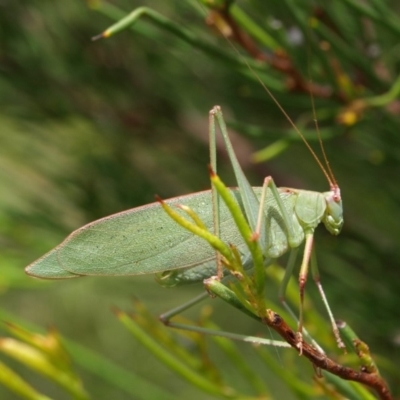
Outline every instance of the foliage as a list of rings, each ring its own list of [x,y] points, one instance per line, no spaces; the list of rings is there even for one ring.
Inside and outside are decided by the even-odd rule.
[[[234,135],[239,158],[253,184],[259,185],[265,175],[273,175],[278,185],[326,191],[326,183],[313,159],[235,50],[214,30],[203,24],[207,14],[209,23],[228,29],[234,27],[221,10],[210,11],[196,2],[147,2],[157,13],[168,18],[178,30],[190,33],[185,39],[145,16],[127,32],[108,40],[92,42],[88,39],[139,4],[119,1],[120,10],[106,3],[91,2],[91,6],[105,14],[105,18],[77,1],[67,2],[4,2],[1,7],[2,44],[0,184],[2,319],[30,321],[43,325],[54,323],[61,332],[82,344],[66,343],[92,398],[130,398],[138,393],[153,398],[172,393],[181,397],[204,398],[204,393],[177,380],[171,370],[160,365],[139,345],[135,347],[108,310],[116,303],[120,309],[129,309],[132,294],[139,296],[154,315],[180,303],[202,287],[163,291],[149,278],[84,279],[78,282],[41,283],[24,276],[22,267],[60,242],[65,235],[82,224],[114,212],[153,201],[155,192],[165,198],[209,187],[207,171],[207,111],[215,104],[220,104],[233,129],[244,136]],[[234,2],[229,15],[254,40],[237,36],[234,30],[230,38],[309,139],[315,138],[308,89],[312,86],[318,119],[330,163],[341,186],[345,210],[345,228],[337,239],[318,231],[316,242],[322,280],[335,315],[351,324],[370,347],[384,376],[391,382],[395,395],[398,372],[388,360],[396,364],[398,349],[399,259],[399,188],[396,180],[400,157],[398,127],[399,60],[397,54],[400,31],[397,2],[347,0],[302,7],[301,2]],[[313,372],[307,363],[289,350],[272,351],[267,357],[263,348],[256,361],[248,355],[249,345],[239,345],[240,356],[203,338],[194,338],[199,354],[203,356],[201,368],[224,374],[220,381],[242,393],[274,393],[277,398],[329,398],[330,387],[312,380]],[[311,282],[306,289],[312,299],[306,302],[306,327],[341,360],[345,357],[337,354],[329,328],[317,311],[323,307]],[[253,335],[262,328],[256,324],[214,301],[213,319],[225,329]],[[5,358],[5,362],[32,386],[53,398],[63,398],[59,390]],[[272,282],[268,296],[278,311],[276,282],[281,278],[281,269],[266,270]],[[232,356],[244,361],[258,374],[232,369]],[[219,166],[224,182],[231,182],[227,165]],[[299,303],[295,282],[288,293],[294,304]],[[179,345],[191,347],[187,338],[171,333]],[[277,157],[265,164],[250,164],[254,150],[258,161]],[[314,15],[312,33],[306,28],[309,15]],[[274,383],[278,375],[284,383]],[[308,82],[309,70],[314,83]]]

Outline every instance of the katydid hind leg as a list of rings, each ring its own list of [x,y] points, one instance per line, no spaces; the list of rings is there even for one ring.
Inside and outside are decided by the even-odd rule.
[[[214,113],[215,107],[209,112],[209,142],[210,164],[213,171],[217,174],[217,158],[216,140],[216,136],[215,111]],[[212,203],[214,220],[213,222],[214,234],[220,238],[220,214],[219,209],[220,199],[214,185],[211,185],[212,197]],[[222,279],[223,275],[221,256],[217,250],[216,253],[216,272],[218,279]]]
[[[252,230],[255,230],[257,222],[257,211],[259,208],[259,201],[252,187],[246,177],[241,167],[237,158],[228,134],[226,125],[220,106],[216,106],[210,111],[215,116],[228,153],[229,158],[234,172],[237,183],[245,212],[248,222]],[[265,231],[264,227],[259,235],[265,235]]]
[[[208,297],[208,292],[204,292],[190,300],[185,303],[170,310],[164,313],[159,316],[160,321],[165,325],[170,327],[174,327],[174,323],[172,321],[171,323],[171,318],[181,313],[197,304]]]
[[[254,191],[244,173],[237,158],[228,134],[227,129],[220,106],[214,106],[209,115],[210,153],[210,160],[212,169],[216,172],[217,165],[216,154],[216,125],[218,125],[219,130],[224,141],[225,145],[235,176],[239,190],[240,196],[246,216],[248,222],[252,230],[255,230],[257,221],[257,211],[261,205]],[[219,205],[220,199],[214,187],[212,188],[213,200],[213,208],[215,217],[214,222],[214,231],[217,236],[220,236],[219,225]],[[264,225],[260,230],[260,243],[266,243],[266,230]],[[217,254],[217,266],[218,276],[222,278],[221,262]]]
[[[159,316],[160,321],[166,326],[171,328],[189,331],[214,336],[224,337],[230,339],[260,345],[268,345],[276,347],[284,347],[288,348],[291,346],[286,342],[276,340],[250,336],[223,331],[210,329],[197,326],[184,324],[171,321],[173,317],[194,306],[210,296],[208,293],[204,292],[185,303]]]
[[[185,330],[195,332],[212,336],[223,337],[228,339],[250,343],[256,345],[266,345],[276,347],[281,347],[290,348],[291,346],[286,342],[278,340],[261,338],[262,337],[251,336],[233,333],[231,332],[210,329],[197,326],[188,325],[184,324],[170,322],[168,326],[177,329]]]
[[[215,105],[209,113],[209,142],[210,164],[213,171],[217,172],[216,135],[216,120],[217,120],[220,131],[224,139],[231,163],[234,170],[239,188],[245,193],[243,203],[246,203],[249,210],[256,204],[258,205],[258,201],[240,166],[235,154],[227,132],[226,125],[223,119],[221,108]],[[223,336],[227,336],[218,332],[212,331],[202,328],[177,323],[170,320],[175,316],[190,308],[208,297],[209,293],[205,292],[185,303],[167,312],[160,315],[159,319],[165,326],[181,329],[189,330]],[[212,186],[213,229],[215,235],[220,236],[220,214],[219,210],[220,198],[213,184]],[[216,278],[219,282],[223,277],[222,265],[219,253],[216,252]],[[229,334],[229,338],[237,338],[241,335]],[[263,340],[263,344],[270,344],[271,340]]]
[[[254,230],[256,218],[255,210],[259,209],[259,202],[252,188],[246,178],[237,159],[228,135],[226,125],[224,121],[220,106],[214,106],[209,115],[209,140],[210,162],[212,170],[216,173],[217,169],[216,140],[216,125],[218,124],[219,129],[224,140],[239,188],[245,210],[247,214],[249,222]],[[197,327],[185,325],[171,321],[172,318],[195,305],[204,299],[208,297],[209,293],[205,292],[185,303],[161,315],[159,319],[167,326],[175,328],[195,331],[217,335],[217,332]],[[220,197],[212,184],[213,229],[215,235],[220,236],[220,213],[219,211]],[[218,332],[218,335],[241,340],[250,341],[254,343],[269,344],[275,343],[273,341],[264,339],[260,340],[255,340],[244,339],[239,335],[228,333],[222,333]],[[216,252],[216,268],[217,274],[216,278],[219,282],[223,277],[222,264],[218,252]]]
[[[238,161],[227,131],[227,129],[220,106],[214,106],[209,113],[209,140],[210,162],[212,170],[217,173],[216,135],[216,125],[218,124],[219,129],[224,141],[239,189],[240,194],[249,224],[254,230],[256,222],[256,211],[259,206],[259,202]],[[220,214],[219,212],[220,198],[212,184],[212,203],[214,219],[214,234],[220,238]],[[218,278],[222,279],[223,275],[221,257],[216,251],[216,269]],[[264,228],[263,234],[266,234]]]

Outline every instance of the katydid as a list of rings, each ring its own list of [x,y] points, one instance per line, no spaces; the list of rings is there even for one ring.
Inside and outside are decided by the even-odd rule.
[[[61,279],[95,275],[125,275],[158,274],[158,280],[166,286],[199,281],[216,274],[215,252],[206,242],[180,227],[167,215],[158,203],[152,203],[103,218],[82,227],[71,234],[58,246],[26,268],[28,274],[39,278],[50,279]],[[305,240],[305,248],[300,274],[300,304],[299,333],[302,329],[303,321],[302,305],[306,278],[311,254],[314,230],[322,221],[331,234],[338,235],[343,222],[339,187],[332,183],[330,191],[322,193],[286,188],[277,188],[271,177],[265,179],[263,187],[251,187],[240,166],[233,149],[219,107],[215,107],[210,113],[211,164],[216,170],[215,149],[215,120],[216,116],[236,177],[238,188],[230,190],[240,206],[262,249],[266,266],[289,250],[294,254]],[[169,206],[185,205],[196,213],[208,229],[213,230],[216,214],[218,218],[218,230],[222,240],[235,246],[242,255],[244,266],[251,266],[252,261],[245,252],[246,246],[226,206],[221,202],[217,214],[213,206],[212,189],[166,200]],[[290,256],[281,292],[283,298],[286,285],[294,267],[295,257]],[[331,319],[338,342],[342,346],[334,321],[319,280],[317,284]]]
[[[157,274],[158,281],[165,286],[169,286],[200,281],[217,274],[221,277],[216,253],[207,242],[181,227],[165,213],[160,204],[156,202],[109,216],[88,224],[71,233],[62,243],[26,268],[26,274],[45,279],[64,279],[95,275],[109,276],[124,275]],[[300,338],[303,327],[303,307],[304,291],[309,265],[311,261],[313,275],[328,313],[339,347],[344,347],[319,279],[316,264],[312,264],[313,231],[322,221],[330,233],[339,235],[343,222],[340,190],[327,163],[328,173],[300,132],[266,87],[265,88],[305,142],[326,176],[331,189],[323,193],[287,188],[277,188],[271,176],[266,178],[262,187],[251,187],[240,166],[230,141],[220,108],[216,106],[210,111],[210,154],[212,170],[216,171],[216,120],[224,140],[235,175],[238,187],[230,190],[253,232],[253,240],[257,240],[263,252],[263,264],[267,266],[286,252],[291,252],[280,292],[281,301],[286,305],[284,298],[285,290],[295,264],[299,247],[305,242],[299,277],[300,293],[300,313],[298,323],[298,330]],[[253,262],[244,240],[237,227],[229,210],[223,202],[216,201],[217,195],[213,189],[177,197],[164,201],[170,206],[184,205],[199,217],[206,228],[217,233],[223,241],[232,245],[240,254],[244,267],[252,268]],[[166,318],[176,314],[174,309]],[[185,309],[186,305],[177,309]]]

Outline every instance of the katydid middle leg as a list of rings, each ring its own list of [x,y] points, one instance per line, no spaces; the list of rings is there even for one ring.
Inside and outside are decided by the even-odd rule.
[[[301,343],[301,338],[303,330],[304,316],[304,292],[307,279],[309,265],[311,265],[311,271],[323,302],[328,314],[336,341],[339,348],[346,348],[340,336],[338,328],[321,283],[317,264],[316,255],[313,246],[313,234],[306,234],[306,241],[304,250],[302,263],[300,268],[299,279],[299,286],[300,302],[298,324],[299,343]],[[282,282],[279,291],[279,298],[282,303],[289,312],[294,315],[291,309],[284,298],[289,280],[292,275],[298,250],[299,249],[293,249],[290,255]]]

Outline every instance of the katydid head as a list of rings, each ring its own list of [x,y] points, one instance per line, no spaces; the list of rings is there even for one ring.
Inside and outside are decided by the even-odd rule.
[[[335,235],[339,234],[343,225],[343,209],[341,197],[340,192],[340,188],[336,185],[332,185],[330,191],[323,193],[326,203],[326,208],[324,216],[322,220],[326,228],[331,234]]]

